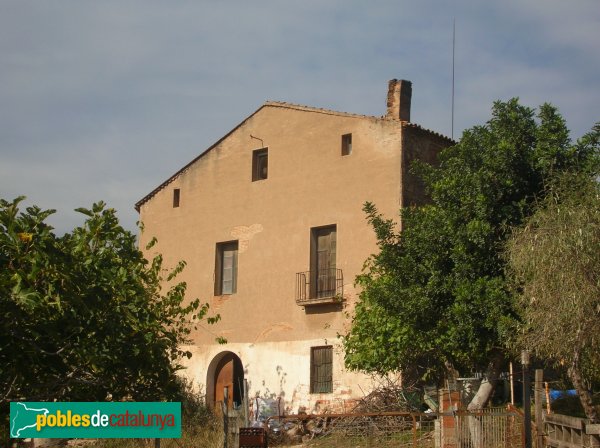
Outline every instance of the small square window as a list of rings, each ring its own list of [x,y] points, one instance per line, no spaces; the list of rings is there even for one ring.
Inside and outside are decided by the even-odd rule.
[[[311,347],[311,364],[310,393],[333,393],[333,388],[332,374],[333,368],[333,346],[322,346],[320,347]]]
[[[177,188],[173,190],[173,208],[175,208],[179,207],[180,203],[180,190],[181,189]]]
[[[352,152],[352,134],[344,134],[346,135],[342,135],[342,156],[346,156],[351,154]]]
[[[268,151],[267,147],[262,149],[255,150],[253,151],[252,168],[252,181],[265,180],[268,176]]]
[[[230,241],[232,242],[217,243],[216,248],[215,273],[215,295],[226,295],[235,294],[237,290],[237,278],[238,256],[238,241]]]

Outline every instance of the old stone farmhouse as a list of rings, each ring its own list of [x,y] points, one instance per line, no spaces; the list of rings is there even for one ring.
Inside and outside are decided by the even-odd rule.
[[[220,313],[222,320],[216,325],[200,327],[193,335],[192,356],[185,374],[204,387],[210,404],[223,400],[223,387],[228,386],[233,404],[242,402],[242,379],[248,379],[250,397],[280,397],[286,412],[351,409],[352,401],[370,390],[369,377],[345,370],[338,334],[347,328],[358,293],[353,283],[368,256],[376,250],[375,237],[362,212],[364,201],[373,201],[384,215],[397,218],[399,208],[424,201],[424,191],[409,169],[412,160],[434,161],[439,150],[451,144],[450,139],[410,122],[412,85],[409,81],[391,80],[388,88],[386,113],[381,118],[280,102],[267,102],[196,158],[135,204],[145,228],[139,239],[142,249],[151,237],[158,237],[157,250],[163,254],[166,266],[174,266],[180,259],[188,262],[181,279],[187,281],[189,297],[210,303],[211,311]],[[214,336],[223,335],[229,343],[219,346]]]

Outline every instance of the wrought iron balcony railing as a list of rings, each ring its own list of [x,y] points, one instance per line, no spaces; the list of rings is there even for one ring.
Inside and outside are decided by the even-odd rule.
[[[343,300],[343,274],[341,269],[332,268],[313,271],[300,272],[296,274],[296,302],[300,305],[306,305],[322,303],[334,303]]]

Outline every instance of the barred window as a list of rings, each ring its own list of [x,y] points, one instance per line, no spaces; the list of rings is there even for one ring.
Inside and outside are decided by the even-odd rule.
[[[320,347],[311,347],[311,368],[310,393],[332,393],[333,391],[332,373],[333,367],[333,346],[322,346]]]

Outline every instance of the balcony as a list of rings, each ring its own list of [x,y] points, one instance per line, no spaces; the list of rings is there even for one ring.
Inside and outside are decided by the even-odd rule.
[[[335,304],[340,303],[343,299],[343,274],[341,269],[324,269],[317,271],[312,271],[300,272],[296,274],[296,304],[303,306],[308,306],[326,304]]]

